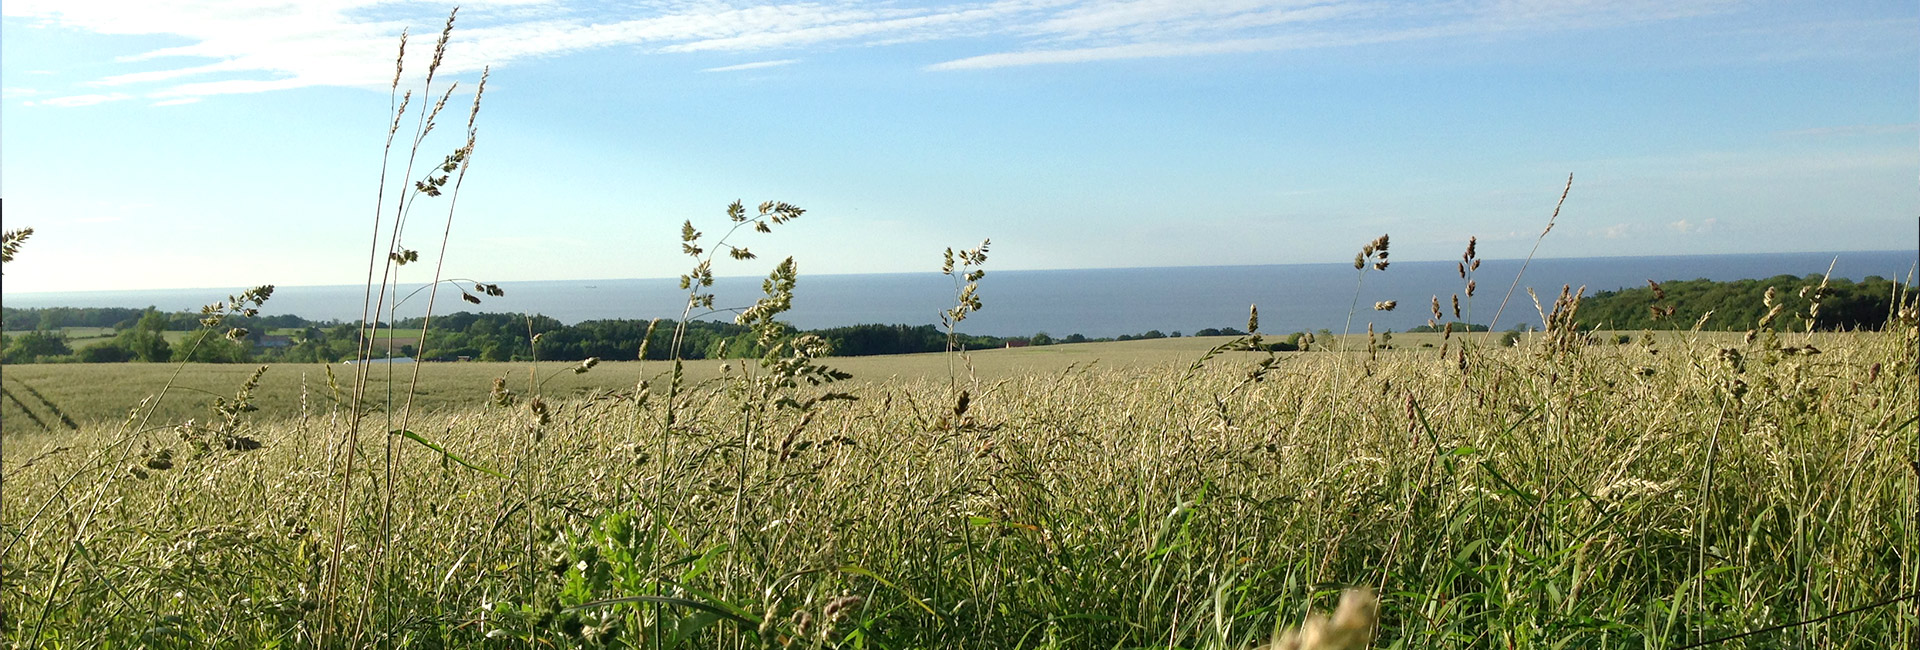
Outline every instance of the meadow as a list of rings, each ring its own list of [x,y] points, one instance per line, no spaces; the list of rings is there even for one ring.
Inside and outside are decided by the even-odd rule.
[[[77,350],[112,341],[118,331],[110,327],[63,327],[50,330],[63,336],[71,347]],[[193,333],[188,331],[167,331],[161,333],[169,343],[177,343],[190,337]],[[10,331],[5,334],[16,335],[34,330]]]
[[[158,403],[153,418],[167,423],[207,417],[215,398],[230,398],[237,387],[262,364],[270,367],[251,394],[251,403],[265,413],[335,422],[350,399],[355,368],[340,364],[280,363],[243,364],[12,364],[0,378],[0,431],[23,434],[70,431],[85,426],[118,424],[132,407],[171,384],[169,398]],[[957,368],[945,354],[914,354],[833,358],[827,363],[851,373],[855,384],[870,385],[907,380],[945,379],[952,372],[988,382],[1086,368],[1148,370],[1185,365],[1234,337],[1184,337],[971,351]],[[416,411],[464,410],[487,403],[494,379],[507,379],[523,390],[532,376],[547,396],[587,397],[629,391],[646,379],[654,392],[663,392],[671,364],[656,362],[599,362],[589,374],[571,372],[579,364],[568,362],[517,363],[469,362],[423,364],[416,384],[409,365],[374,365],[368,377],[368,394],[373,396],[371,408],[385,411],[389,385],[403,402],[409,386]],[[1592,336],[1604,342],[1647,337],[1669,344],[1687,341],[1737,343],[1742,333],[1710,332],[1686,333],[1596,331]],[[1433,354],[1452,338],[1430,333],[1395,333],[1380,354]],[[685,379],[696,383],[720,380],[723,366],[733,368],[752,361],[697,360],[684,362]],[[1365,349],[1366,335],[1326,338],[1327,348]],[[1818,333],[1822,346],[1850,345],[1851,335]],[[1255,358],[1260,354],[1234,350],[1227,358]],[[176,344],[192,333],[170,331]]]
[[[1907,324],[1884,332],[1755,339],[1678,335],[1571,345],[1546,333],[1509,348],[1462,344],[1367,353],[1222,354],[1194,367],[1209,340],[1168,340],[970,353],[976,377],[946,375],[946,355],[822,360],[866,378],[818,386],[767,384],[768,368],[694,364],[677,399],[632,385],[668,364],[601,364],[579,375],[561,364],[426,364],[421,395],[449,395],[411,416],[370,414],[353,448],[338,443],[351,414],[285,402],[301,370],[274,367],[256,391],[281,403],[238,415],[229,431],[157,418],[141,429],[90,420],[77,431],[5,435],[5,635],[20,647],[366,647],[1256,647],[1356,584],[1379,592],[1377,647],[1678,647],[1789,623],[1845,615],[1733,640],[1719,647],[1887,648],[1910,642],[1920,625],[1910,601],[1854,611],[1916,590],[1915,329]],[[232,395],[249,368],[190,365],[203,391]],[[491,405],[485,386],[503,375],[513,393]],[[225,448],[219,435],[257,440],[259,448]],[[97,366],[8,367],[71,374]],[[364,468],[345,481],[349,456]]]
[[[117,364],[28,364],[9,366],[0,383],[6,394],[0,405],[0,424],[7,433],[64,432],[83,425],[113,425],[125,418],[128,409],[172,382],[173,396],[159,404],[155,419],[176,422],[205,417],[215,397],[230,398],[236,388],[260,365],[271,365],[252,392],[252,404],[266,413],[336,419],[350,398],[355,368],[342,364],[189,364],[121,363]],[[512,363],[468,362],[422,364],[418,385],[412,384],[410,365],[374,365],[369,375],[369,393],[382,411],[390,384],[403,401],[410,385],[416,411],[465,410],[487,403],[494,379],[504,378],[523,391],[533,375],[547,396],[586,397],[631,390],[645,378],[656,392],[663,391],[672,364],[657,362],[598,362],[590,373],[574,373],[575,362]],[[998,380],[1033,374],[1049,374],[1081,367],[1149,368],[1189,362],[1231,337],[1193,337],[1176,339],[1076,344],[976,351],[967,355],[973,366],[956,369],[982,380]],[[853,374],[855,383],[866,384],[948,377],[950,358],[942,353],[834,358],[830,364]],[[712,382],[724,376],[721,367],[736,368],[751,360],[700,360],[683,362],[687,382]]]

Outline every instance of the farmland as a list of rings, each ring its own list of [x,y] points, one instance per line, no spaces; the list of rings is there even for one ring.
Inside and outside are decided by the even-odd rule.
[[[58,420],[97,425],[118,424],[132,407],[173,381],[173,387],[154,413],[158,421],[176,421],[205,416],[213,397],[230,397],[238,385],[261,364],[269,367],[253,395],[253,403],[265,413],[299,417],[332,416],[339,400],[352,398],[354,368],[340,364],[269,363],[255,364],[32,364],[9,366],[0,385],[12,396],[0,402],[1,426],[15,434],[69,429]],[[1028,376],[1045,376],[1078,369],[1178,370],[1233,337],[1188,337],[973,351],[963,356],[920,354],[830,358],[821,363],[851,373],[857,385],[906,380],[945,380],[950,374],[991,382]],[[600,362],[590,373],[574,373],[575,362],[471,362],[419,364],[419,383],[413,384],[414,365],[376,365],[369,374],[366,394],[383,409],[389,384],[403,400],[407,387],[414,386],[413,402],[417,411],[460,410],[485,403],[495,378],[506,378],[514,389],[525,391],[532,376],[547,396],[580,397],[631,390],[643,379],[649,379],[654,391],[664,390],[663,375],[671,370],[670,362]],[[1390,355],[1434,355],[1448,339],[1438,334],[1400,334],[1392,337]],[[751,367],[752,360],[699,360],[684,363],[687,380],[696,383],[721,378],[721,367]],[[1660,340],[1739,341],[1740,334],[1708,333],[1685,335],[1667,332],[1648,335]],[[1364,347],[1365,335],[1347,336],[1347,345]],[[1596,337],[1611,342],[1624,333],[1599,332]],[[1257,354],[1234,352],[1227,358],[1252,358]],[[1821,339],[1846,340],[1838,335],[1821,335]],[[1338,336],[1328,340],[1328,347],[1340,345]]]
[[[206,407],[214,394],[232,400],[251,367],[191,365],[144,430],[90,415],[74,418],[81,430],[15,434],[16,414],[6,415],[7,633],[17,640],[173,639],[198,645],[597,645],[983,647],[1253,647],[1355,584],[1379,590],[1381,647],[1676,646],[1844,612],[1843,616],[1754,638],[1749,647],[1883,648],[1900,644],[1920,626],[1910,606],[1866,607],[1916,589],[1915,376],[1911,325],[1884,332],[1768,338],[1673,334],[1628,342],[1535,335],[1508,349],[1396,336],[1397,349],[1370,354],[1228,352],[1191,368],[1217,338],[980,351],[965,359],[943,355],[818,359],[856,377],[822,386],[778,381],[779,371],[748,361],[689,363],[684,389],[666,394],[668,364],[437,364],[422,364],[415,414],[370,412],[351,454],[339,445],[351,412],[333,406],[322,366],[273,366],[251,398],[260,409],[223,421]],[[167,380],[165,364],[9,366],[8,393],[24,382],[70,412],[123,411]],[[497,376],[513,393],[489,394]]]

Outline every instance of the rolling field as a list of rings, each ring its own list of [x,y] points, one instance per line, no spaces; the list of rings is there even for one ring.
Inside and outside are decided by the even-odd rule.
[[[543,397],[531,400],[525,364],[424,364],[415,415],[370,413],[350,449],[320,366],[277,365],[263,376],[252,411],[209,412],[211,395],[232,397],[252,367],[192,365],[145,431],[107,417],[73,416],[80,431],[20,432],[9,410],[4,450],[4,634],[19,644],[280,647],[1087,647],[1254,648],[1356,585],[1379,594],[1373,648],[1674,647],[1752,633],[1717,647],[1893,648],[1910,642],[1920,627],[1907,596],[1920,587],[1920,520],[1916,520],[1914,328],[1887,332],[1745,341],[1737,335],[1664,335],[1623,345],[1542,334],[1511,348],[1420,348],[1420,336],[1396,335],[1397,350],[1367,353],[1229,353],[1187,370],[1217,339],[1177,339],[975,352],[950,383],[947,355],[819,359],[857,378],[813,387],[802,372],[743,361],[689,363],[687,389],[668,399],[664,363],[605,363],[577,375],[562,363],[538,364]],[[172,366],[8,366],[9,395],[28,386],[68,411],[118,413],[165,382]],[[506,377],[517,394],[490,406],[493,378]],[[654,384],[643,400],[630,391],[643,376]]]
[[[119,332],[110,327],[63,327],[56,330],[66,336],[69,346],[76,350],[111,341]],[[171,344],[177,343],[196,333],[189,331],[166,331],[161,334]],[[15,331],[6,331],[7,336],[15,336],[31,330]]]
[[[0,429],[13,434],[70,430],[62,419],[78,424],[110,424],[125,419],[128,409],[155,394],[179,371],[174,387],[155,413],[155,421],[176,421],[205,416],[214,397],[228,397],[257,366],[249,364],[122,364],[33,364],[8,366],[0,381]],[[943,379],[952,374],[988,381],[1058,373],[1074,368],[1183,369],[1211,348],[1233,337],[1185,337],[973,351],[964,359],[935,354],[828,358],[821,363],[853,374],[855,383]],[[660,391],[669,362],[603,362],[584,375],[571,372],[575,362],[507,363],[471,362],[422,364],[414,404],[421,410],[463,409],[486,403],[494,378],[506,378],[513,390],[527,392],[531,368],[546,395],[579,396],[632,389],[643,377]],[[333,364],[334,384],[329,384],[327,364],[271,364],[262,377],[253,402],[267,413],[329,417],[334,411],[336,385],[342,398],[352,397],[352,366]],[[413,365],[373,366],[366,395],[384,406],[389,373],[401,388],[411,383]],[[1396,334],[1386,355],[1434,354],[1443,340],[1439,334]],[[722,365],[740,368],[743,361],[687,361],[684,367],[690,382],[718,379]],[[1739,333],[1704,333],[1702,340],[1738,341]],[[1349,347],[1364,348],[1365,335],[1351,335],[1345,342]],[[1663,333],[1657,337],[1678,340],[1679,334]],[[1599,333],[1597,337],[1611,341],[1615,333]],[[1236,351],[1228,356],[1259,356]]]
[[[123,420],[128,409],[165,386],[178,367],[173,364],[124,363],[120,364],[36,364],[8,366],[0,384],[10,396],[2,404],[6,432],[31,433],[64,414],[75,423],[106,424]],[[494,378],[506,378],[513,390],[526,392],[531,369],[547,395],[578,396],[611,391],[630,391],[644,377],[662,389],[661,376],[671,370],[670,362],[603,362],[584,375],[571,372],[575,362],[509,363],[468,362],[419,364],[420,378],[414,404],[426,410],[463,409],[486,403]],[[1060,345],[1032,348],[983,350],[970,353],[973,375],[982,380],[998,380],[1032,374],[1050,374],[1081,366],[1125,368],[1183,367],[1228,336]],[[255,393],[255,404],[268,413],[301,413],[303,397],[307,414],[325,416],[333,409],[334,395],[326,364],[272,364]],[[213,397],[227,397],[258,366],[247,364],[189,364],[181,371],[174,388],[155,416],[162,422],[203,416]],[[947,378],[950,358],[943,354],[829,358],[823,364],[854,374],[856,382]],[[390,374],[401,388],[409,383],[414,365],[375,365],[370,376],[367,393],[383,403]],[[722,364],[738,369],[753,360],[713,361],[686,361],[686,375],[693,383],[718,378]],[[334,363],[331,368],[342,397],[351,397],[353,367]],[[964,379],[970,372],[964,360],[955,360],[951,370]]]

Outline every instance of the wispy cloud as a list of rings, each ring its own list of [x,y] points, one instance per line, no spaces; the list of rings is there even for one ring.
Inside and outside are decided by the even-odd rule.
[[[719,67],[707,68],[702,71],[706,72],[727,72],[760,69],[783,66],[797,63],[800,59],[781,59],[746,63]]]
[[[109,93],[107,94],[88,94],[57,97],[31,102],[32,105],[37,105],[61,107],[85,107],[108,102],[119,101],[132,98],[132,96],[124,93]]]
[[[650,55],[871,47],[944,40],[963,54],[957,58],[916,63],[934,71],[1326,48],[1411,40],[1541,33],[1675,19],[1738,9],[1744,0],[1463,0],[1445,3],[1387,0],[972,0],[909,5],[887,0],[644,0],[618,9],[574,0],[490,0],[466,3],[440,72],[455,74],[537,58],[619,47]],[[120,58],[125,70],[84,82],[162,100],[321,86],[383,88],[393,79],[395,40],[403,29],[413,28],[414,44],[408,48],[408,69],[422,70],[448,6],[405,0],[344,0],[263,4],[242,0],[151,0],[140,2],[72,2],[65,0],[8,0],[0,11],[10,19],[110,35],[167,35],[188,42]],[[717,72],[785,65],[798,57],[705,69]]]
[[[1833,137],[1895,135],[1913,133],[1920,129],[1920,122],[1899,124],[1849,125],[1811,128],[1780,132],[1775,135],[1786,137]]]
[[[1677,220],[1668,224],[1669,229],[1675,232],[1685,234],[1702,234],[1712,232],[1719,221],[1715,218],[1709,218],[1697,223],[1686,219]]]

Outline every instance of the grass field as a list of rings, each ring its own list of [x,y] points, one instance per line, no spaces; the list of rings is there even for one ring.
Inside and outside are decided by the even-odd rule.
[[[66,336],[69,345],[74,351],[112,340],[119,333],[111,327],[62,327],[56,331]],[[196,333],[188,331],[166,331],[161,334],[171,344],[177,343]],[[24,333],[24,331],[6,331],[7,335],[12,336]]]
[[[821,360],[857,378],[821,387],[751,381],[712,362],[689,364],[689,388],[668,408],[662,364],[539,365],[545,396],[533,409],[523,364],[424,364],[422,407],[404,426],[421,440],[382,434],[401,423],[372,413],[352,453],[337,452],[346,417],[327,401],[323,366],[275,366],[264,376],[253,411],[223,430],[204,407],[212,394],[232,397],[251,367],[188,365],[177,400],[138,432],[90,415],[75,417],[81,431],[19,432],[11,410],[4,439],[5,633],[13,643],[89,647],[112,640],[153,646],[638,647],[1255,647],[1354,584],[1379,590],[1378,648],[1672,647],[1838,614],[1831,619],[1750,636],[1717,647],[1889,648],[1911,643],[1920,625],[1910,601],[1850,611],[1915,592],[1920,551],[1916,514],[1914,331],[1818,336],[1815,356],[1727,336],[1664,335],[1650,344],[1557,345],[1546,335],[1512,348],[1423,348],[1408,334],[1383,354],[1286,354],[1257,382],[1246,381],[1265,354],[1232,353],[1185,372],[1215,340],[1177,339],[975,352],[950,384],[945,354]],[[170,365],[8,366],[7,392],[124,409],[166,381]],[[492,378],[505,376],[519,394],[512,407],[487,406]],[[645,375],[656,389],[638,403],[629,390]],[[218,442],[239,437],[263,446],[241,452]],[[812,403],[831,388],[860,399]]]
[[[0,403],[7,432],[32,432],[64,415],[75,423],[110,424],[125,418],[127,409],[166,385],[177,369],[173,364],[37,364],[8,366],[0,383],[13,397]],[[658,390],[671,365],[664,362],[606,362],[583,375],[570,372],[577,362],[524,363],[422,363],[415,405],[426,410],[463,409],[486,403],[494,378],[507,378],[514,390],[526,392],[531,368],[548,395],[575,396],[632,389],[642,378],[652,379]],[[972,375],[985,381],[1031,374],[1049,374],[1081,366],[1132,368],[1183,366],[1228,338],[1211,337],[1065,345],[970,352]],[[325,364],[274,364],[262,378],[254,402],[269,413],[299,413],[303,403],[308,414],[325,416],[332,412],[334,393]],[[257,366],[244,364],[189,364],[181,374],[168,401],[162,403],[157,417],[168,422],[203,416],[213,397],[227,397]],[[825,364],[854,373],[857,382],[946,378],[950,369],[962,378],[971,372],[964,360],[951,361],[943,354],[832,358]],[[375,366],[367,394],[384,397],[389,370],[403,387],[410,381],[413,365]],[[718,378],[722,364],[738,368],[743,361],[687,361],[686,374],[694,383]],[[331,366],[343,396],[351,396],[353,369],[347,365]]]
[[[856,383],[944,379],[952,374],[987,381],[1058,373],[1077,368],[1164,370],[1180,368],[1232,337],[1189,337],[974,351],[959,359],[940,354],[831,358],[822,363],[854,374]],[[0,428],[17,433],[69,429],[61,419],[78,424],[112,424],[124,419],[127,409],[159,391],[176,373],[173,364],[126,363],[122,364],[35,364],[8,366],[0,384],[8,393],[0,399]],[[656,390],[662,389],[661,375],[672,368],[665,362],[606,362],[586,374],[574,374],[568,362],[522,363],[422,363],[414,404],[421,410],[463,409],[486,403],[494,378],[508,378],[512,389],[526,392],[531,368],[548,395],[579,396],[632,389],[642,378],[651,379]],[[254,403],[266,412],[332,417],[337,385],[343,398],[352,396],[351,367],[332,365],[336,383],[330,386],[325,364],[271,364],[254,395]],[[189,364],[181,372],[171,392],[155,413],[160,422],[204,417],[214,397],[227,397],[258,366],[245,364]],[[1439,334],[1398,334],[1388,355],[1435,354],[1443,339]],[[411,382],[412,365],[376,366],[366,393],[384,405],[389,369],[402,388]],[[686,362],[687,377],[696,382],[719,378],[721,361]],[[1703,340],[1738,341],[1740,333],[1693,334]],[[1349,348],[1365,348],[1364,334],[1347,337]],[[1606,332],[1596,336],[1610,342],[1616,333]],[[1679,334],[1663,333],[1658,337],[1676,341]],[[1258,356],[1240,352],[1229,356]]]

